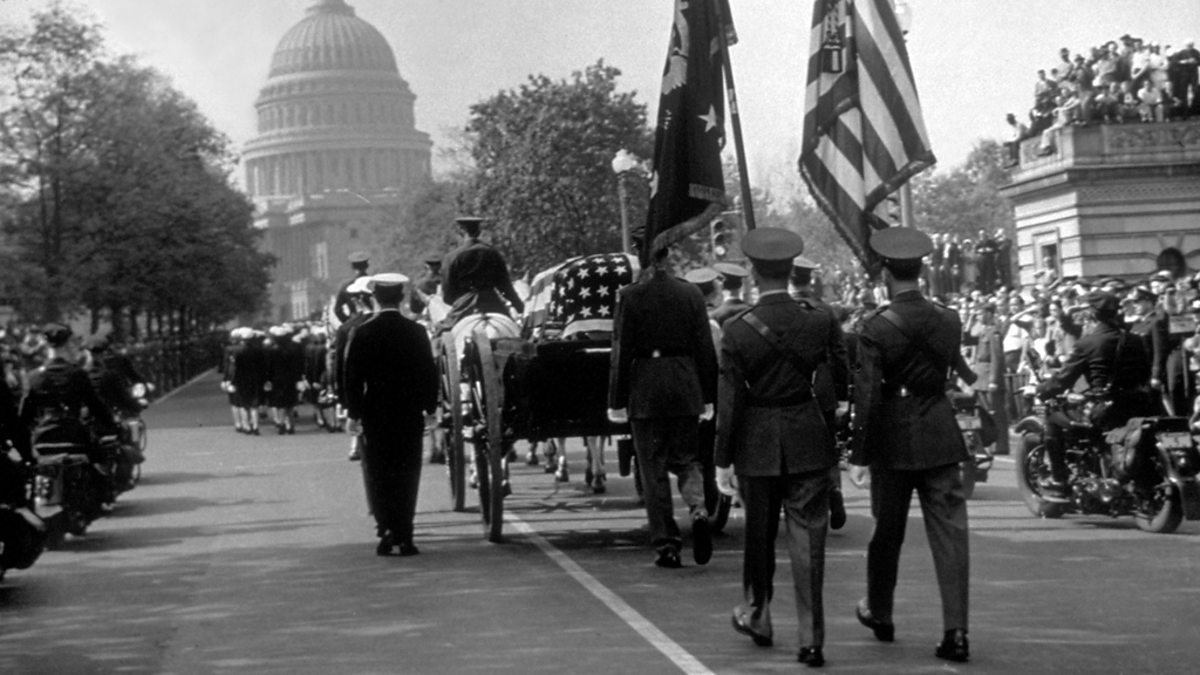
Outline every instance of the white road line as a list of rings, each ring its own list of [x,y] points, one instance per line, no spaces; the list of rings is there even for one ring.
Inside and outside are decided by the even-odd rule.
[[[555,547],[529,525],[513,514],[505,512],[505,519],[532,542],[571,577],[601,601],[648,642],[688,675],[713,675],[713,672],[613,592],[584,570],[567,555]]]
[[[214,369],[210,368],[202,372],[187,382],[173,390],[167,393],[157,400],[153,401],[153,404],[159,404],[169,399],[177,393],[195,383],[209,374]]]

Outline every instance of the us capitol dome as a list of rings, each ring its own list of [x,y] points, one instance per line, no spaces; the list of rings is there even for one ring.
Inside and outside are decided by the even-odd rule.
[[[387,241],[398,225],[399,202],[406,191],[430,180],[432,143],[428,135],[416,129],[414,111],[415,96],[400,75],[394,52],[385,37],[343,0],[319,0],[307,9],[305,17],[283,35],[272,57],[268,77],[256,102],[257,134],[243,149],[246,191],[256,205],[255,225],[265,231],[264,247],[278,258],[271,290],[271,317],[278,320],[300,319],[319,309],[350,272],[346,259],[350,252],[365,251],[371,255],[373,270],[379,271]]]

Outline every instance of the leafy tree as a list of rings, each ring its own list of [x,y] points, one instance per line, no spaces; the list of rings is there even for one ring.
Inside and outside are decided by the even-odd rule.
[[[646,124],[646,106],[636,101],[633,93],[617,92],[619,70],[601,61],[558,82],[544,75],[531,76],[526,84],[473,105],[466,132],[474,164],[462,202],[464,209],[491,221],[493,242],[504,252],[514,272],[534,272],[576,255],[621,250],[621,213],[611,162],[617,151],[624,148],[642,157],[648,156],[652,138]],[[629,180],[633,195],[630,211],[631,223],[644,217],[643,181]]]
[[[981,140],[972,150],[963,164],[945,173],[923,173],[913,180],[913,200],[915,225],[926,232],[958,234],[964,238],[976,239],[979,230],[985,230],[989,235],[1002,228],[1011,239],[1015,234],[1015,221],[1011,205],[997,190],[1009,181],[1009,170],[1003,167],[1005,158],[1003,147],[994,140]]]
[[[430,181],[419,186],[409,194],[400,207],[397,220],[400,224],[393,233],[388,250],[389,263],[392,268],[406,270],[416,273],[423,269],[423,261],[430,258],[440,258],[457,244],[451,224],[460,213],[458,204],[463,187],[460,179],[452,179]]]

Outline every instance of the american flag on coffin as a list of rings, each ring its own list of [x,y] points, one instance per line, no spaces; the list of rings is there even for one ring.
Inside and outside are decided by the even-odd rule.
[[[563,338],[581,332],[612,330],[618,289],[635,281],[640,268],[636,257],[622,253],[604,253],[574,258],[537,275],[531,283],[531,296],[526,310],[531,324],[561,327]]]

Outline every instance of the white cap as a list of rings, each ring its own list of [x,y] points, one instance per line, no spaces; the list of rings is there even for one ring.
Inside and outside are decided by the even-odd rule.
[[[399,273],[380,273],[369,278],[369,286],[373,289],[380,286],[388,287],[407,284],[410,280],[406,275]]]
[[[360,294],[369,292],[369,283],[373,277],[365,276],[359,276],[352,281],[346,288],[346,292],[352,294]]]

